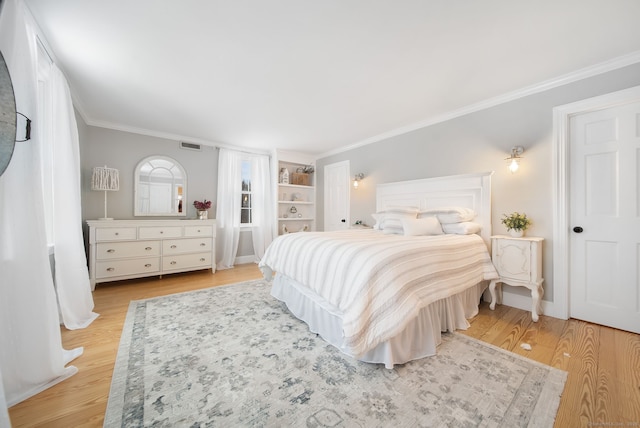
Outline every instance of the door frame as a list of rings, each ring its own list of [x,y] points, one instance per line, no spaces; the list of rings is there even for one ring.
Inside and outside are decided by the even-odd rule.
[[[555,220],[553,224],[553,302],[545,302],[545,313],[556,318],[568,319],[570,315],[569,299],[570,269],[570,250],[569,236],[570,232],[569,215],[570,204],[569,193],[569,123],[572,116],[638,101],[640,101],[640,85],[630,88],[560,106],[553,108],[553,146],[552,151],[553,159],[552,164],[553,178],[553,213]]]

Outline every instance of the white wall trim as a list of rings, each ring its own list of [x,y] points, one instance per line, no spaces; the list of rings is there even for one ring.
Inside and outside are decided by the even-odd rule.
[[[426,119],[422,121],[389,131],[331,151],[318,155],[319,159],[351,150],[367,145],[440,123],[459,117],[544,91],[631,65],[640,62],[640,51],[636,51],[629,54],[622,56],[597,64],[551,79],[529,86],[495,97]]]
[[[569,258],[570,254],[569,241],[570,227],[568,187],[569,183],[569,122],[571,117],[577,114],[593,111],[640,100],[640,85],[631,88],[553,108],[553,203],[554,222],[553,233],[553,269],[554,301],[549,303],[546,307],[545,314],[567,320],[570,316],[569,292],[570,272]]]
[[[235,258],[234,263],[234,265],[242,264],[255,263],[256,261],[256,256],[252,254],[252,255],[239,256]]]

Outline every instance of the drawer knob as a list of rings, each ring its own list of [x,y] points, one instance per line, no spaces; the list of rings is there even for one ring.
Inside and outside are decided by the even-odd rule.
[[[178,263],[175,261],[171,261],[171,263],[169,264],[174,265]]]
[[[205,258],[200,258],[200,261],[203,262],[205,261]]]
[[[165,232],[161,231],[160,230],[160,234],[163,234]]]
[[[148,263],[144,265],[146,266],[145,267],[149,268],[149,267],[153,266],[152,265]]]
[[[204,247],[205,245],[206,247],[206,243],[200,243],[200,246]]]
[[[119,234],[119,232],[115,232],[115,235],[118,236]]]
[[[115,270],[115,268],[110,267],[106,269],[108,272],[116,271]]]
[[[115,249],[108,249],[107,252],[110,253],[114,253],[115,251]]]
[[[175,245],[171,245],[170,249],[171,248],[174,249],[178,247]]]
[[[148,251],[152,249],[152,247],[145,247],[145,251],[146,250]]]
[[[201,231],[202,230],[197,230],[197,233],[200,233]]]

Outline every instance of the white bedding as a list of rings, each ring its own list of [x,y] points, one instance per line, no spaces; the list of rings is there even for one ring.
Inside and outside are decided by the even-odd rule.
[[[304,285],[338,311],[342,320],[345,351],[357,358],[378,345],[399,334],[417,316],[421,309],[434,302],[461,292],[480,283],[497,277],[484,241],[476,235],[403,236],[399,235],[386,235],[376,230],[346,230],[337,232],[312,232],[283,235],[272,242],[259,266],[269,280],[274,271]]]

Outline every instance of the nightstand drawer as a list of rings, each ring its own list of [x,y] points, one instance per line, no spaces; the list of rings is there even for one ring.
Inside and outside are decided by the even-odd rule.
[[[507,239],[494,240],[494,247],[495,255],[493,259],[495,267],[501,278],[531,282],[531,243],[525,240]]]

